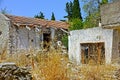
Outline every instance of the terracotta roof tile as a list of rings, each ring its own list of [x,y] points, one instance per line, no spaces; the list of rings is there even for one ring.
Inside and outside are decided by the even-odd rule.
[[[10,19],[12,23],[18,24],[31,25],[38,25],[46,27],[50,27],[61,28],[68,29],[69,25],[67,22],[55,21],[50,21],[42,19],[34,18],[25,17],[10,15],[6,14],[5,16],[6,16]]]

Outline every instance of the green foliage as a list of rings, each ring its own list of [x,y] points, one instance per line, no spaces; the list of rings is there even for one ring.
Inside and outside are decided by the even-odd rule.
[[[55,17],[53,11],[52,13],[51,20],[55,20]]]
[[[88,0],[90,1],[86,0],[82,0],[84,3],[83,10],[86,12],[87,16],[85,19],[84,24],[84,28],[86,28],[97,27],[100,21],[101,21],[100,18],[100,5],[105,4],[109,3],[108,2],[108,0]]]
[[[62,42],[64,46],[68,49],[68,35],[64,35],[62,38]]]
[[[34,16],[36,18],[44,19],[45,16],[44,15],[40,10],[40,13]]]
[[[75,18],[77,19],[72,19],[72,22],[71,20],[69,30],[76,30],[83,29],[83,24],[82,20]]]
[[[73,19],[78,18],[76,19],[81,19],[82,21],[81,11],[79,3],[79,0],[74,0],[72,3],[71,1],[66,3],[66,7],[65,11],[66,11],[68,15],[64,17],[67,18],[68,18],[69,22],[70,21]]]
[[[75,18],[81,19],[82,21],[81,10],[80,9],[79,0],[74,0],[73,3],[73,11],[72,16],[73,20]]]
[[[65,11],[66,11],[68,15],[64,17],[67,18],[68,18],[69,22],[72,18],[72,13],[73,9],[72,11],[73,5],[73,3],[71,1],[66,3],[66,7]]]
[[[107,4],[108,2],[108,0],[102,0],[101,4]]]
[[[84,28],[88,28],[97,27],[98,25],[100,16],[98,15],[100,15],[99,12],[94,12],[96,13],[93,13],[86,17],[84,22],[83,23]]]

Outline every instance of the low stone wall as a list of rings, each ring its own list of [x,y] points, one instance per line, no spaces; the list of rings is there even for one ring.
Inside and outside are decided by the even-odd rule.
[[[0,80],[32,80],[32,78],[31,74],[30,74],[28,69],[26,68],[21,68],[16,66],[15,63],[1,63],[0,66]]]

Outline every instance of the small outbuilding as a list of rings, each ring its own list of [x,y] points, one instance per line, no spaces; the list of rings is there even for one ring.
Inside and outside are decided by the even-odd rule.
[[[111,63],[112,60],[120,57],[120,36],[117,35],[120,35],[120,31],[111,29],[104,29],[100,27],[96,27],[94,28],[85,29],[79,30],[71,31],[69,37],[69,56],[70,60],[77,62],[79,64],[84,63],[82,64],[86,64],[90,62],[90,61],[94,61],[96,63],[109,63],[107,64]]]
[[[120,1],[115,1],[117,2],[102,5],[101,8],[101,27],[98,27],[86,29],[71,31],[70,30],[69,41],[69,59],[73,61],[77,62],[77,64],[86,64],[92,61],[96,63],[105,63],[109,64],[115,59],[120,59]]]

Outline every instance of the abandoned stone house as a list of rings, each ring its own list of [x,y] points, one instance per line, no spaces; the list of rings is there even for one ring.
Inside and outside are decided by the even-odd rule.
[[[9,53],[15,53],[20,50],[26,50],[30,49],[41,50],[47,47],[50,48],[55,48],[56,44],[57,41],[61,41],[61,39],[62,35],[67,34],[63,31],[68,29],[68,23],[64,22],[56,21],[50,21],[41,19],[33,18],[23,17],[11,15],[5,14],[5,15],[0,13],[0,45],[1,49],[5,48],[5,46],[7,50],[8,48]]]
[[[70,60],[74,61],[78,64],[86,64],[90,62],[90,61],[94,61],[96,63],[104,63],[109,64],[115,59],[120,59],[120,5],[120,1],[116,2],[107,4],[101,6],[101,27],[98,27],[86,29],[71,31],[70,30],[69,41],[69,52],[68,52]]]

